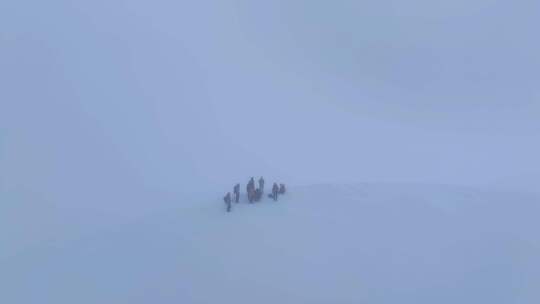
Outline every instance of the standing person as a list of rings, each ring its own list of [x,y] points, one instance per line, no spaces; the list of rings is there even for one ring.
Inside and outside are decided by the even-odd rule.
[[[265,182],[262,176],[261,176],[259,180],[258,179],[259,187],[260,191],[261,189],[261,193],[265,192],[264,191],[264,184]]]
[[[274,183],[272,189],[272,194],[274,201],[277,201],[278,194],[279,190],[279,188],[277,184],[278,183]]]
[[[250,190],[252,185],[251,181],[252,180],[248,181],[246,188],[246,192],[250,192],[248,191]]]
[[[250,203],[253,203],[254,199],[255,185],[254,177],[251,177],[250,181],[248,182],[247,189],[248,199]]]
[[[285,185],[281,183],[279,187],[279,194],[284,194],[286,191]]]
[[[249,181],[246,187],[246,191],[248,199],[248,200],[251,204],[251,184]]]
[[[239,202],[240,192],[240,184],[236,184],[234,187],[235,203],[238,203]]]
[[[229,191],[224,198],[225,204],[226,204],[227,212],[230,212],[231,210],[231,195]]]

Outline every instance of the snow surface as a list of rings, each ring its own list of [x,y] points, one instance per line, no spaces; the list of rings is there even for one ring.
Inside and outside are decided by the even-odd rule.
[[[234,204],[232,213],[225,213],[221,195],[212,193],[184,198],[172,197],[167,201],[148,201],[150,211],[128,221],[103,224],[100,230],[85,230],[83,225],[72,224],[73,229],[57,229],[55,238],[18,252],[14,248],[0,256],[0,303],[11,303],[312,303],[540,303],[540,226],[540,199],[533,195],[494,192],[462,187],[410,184],[319,185],[288,188],[289,192],[276,203],[268,199],[256,204]]]

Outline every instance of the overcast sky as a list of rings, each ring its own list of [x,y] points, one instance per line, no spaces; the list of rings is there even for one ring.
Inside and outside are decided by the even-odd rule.
[[[66,1],[7,1],[0,1],[0,194],[9,200],[78,201],[101,200],[109,203],[155,192],[225,191],[236,182],[245,182],[249,176],[264,174],[269,181],[278,180],[291,184],[330,182],[392,181],[463,184],[485,184],[540,172],[540,38],[540,2],[483,0],[339,1],[290,0],[276,1]]]

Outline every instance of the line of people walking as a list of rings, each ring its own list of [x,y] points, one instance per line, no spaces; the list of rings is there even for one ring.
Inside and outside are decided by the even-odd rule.
[[[247,198],[249,203],[259,202],[263,198],[265,181],[263,177],[260,177],[258,181],[258,188],[255,187],[255,181],[253,176],[247,184],[246,187]],[[273,183],[272,190],[267,196],[275,201],[279,200],[278,199],[278,194],[285,194],[286,190],[285,185],[281,184]],[[225,203],[227,212],[230,212],[232,208],[232,201],[233,199],[230,192],[227,193],[224,198]],[[234,200],[235,203],[239,203],[240,199],[240,184],[236,184],[233,188]]]

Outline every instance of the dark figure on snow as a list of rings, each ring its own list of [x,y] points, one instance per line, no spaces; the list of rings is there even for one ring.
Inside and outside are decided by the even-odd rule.
[[[227,211],[228,212],[232,211],[231,210],[231,195],[229,191],[224,198],[224,201],[226,205]]]
[[[236,184],[234,187],[234,192],[233,190],[235,197],[235,203],[238,203],[239,202],[240,192],[240,184]]]
[[[272,189],[272,198],[275,200],[273,201],[277,201],[279,190],[279,188],[277,184],[278,183],[274,183]]]
[[[285,185],[284,184],[280,184],[279,189],[279,194],[284,194],[286,191]]]
[[[247,186],[247,191],[248,199],[250,203],[253,203],[254,199],[255,186],[255,182],[253,176],[248,183]]]
[[[261,176],[259,180],[258,179],[259,186],[260,191],[261,189],[261,193],[264,192],[264,182],[265,182],[262,176]]]

